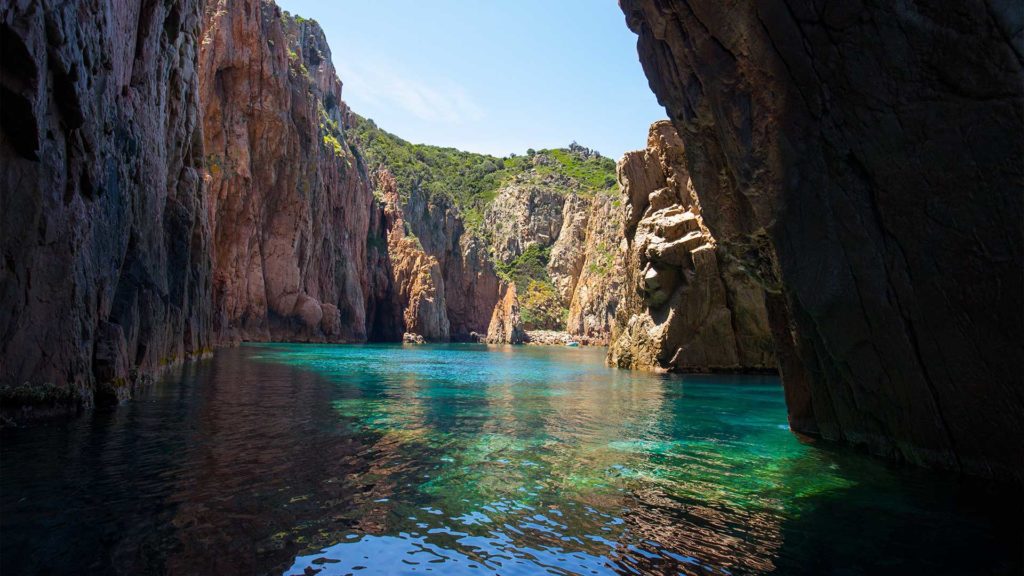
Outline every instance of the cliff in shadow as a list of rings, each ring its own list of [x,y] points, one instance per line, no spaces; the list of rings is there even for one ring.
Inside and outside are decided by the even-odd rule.
[[[1024,241],[1020,232],[1024,214],[1024,40],[1024,15],[1014,1],[820,4],[790,0],[760,2],[620,0],[630,28],[639,35],[638,52],[651,85],[686,145],[686,164],[700,198],[706,225],[726,250],[756,276],[769,293],[767,301],[794,430],[867,447],[874,452],[978,475],[1022,479],[1024,452],[1024,305]]]
[[[116,401],[130,396],[132,385],[168,365],[208,351],[211,345],[210,233],[202,178],[203,150],[196,64],[201,23],[200,2],[150,0],[126,3],[4,2],[0,9],[0,249],[0,391],[5,407],[65,407],[104,398]]]

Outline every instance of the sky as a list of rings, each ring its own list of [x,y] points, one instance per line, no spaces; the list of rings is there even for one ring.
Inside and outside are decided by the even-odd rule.
[[[378,126],[410,141],[502,156],[534,149],[564,147],[574,140],[617,160],[626,151],[645,148],[648,125],[667,116],[652,94],[637,57],[635,36],[628,28],[615,0],[276,0],[284,10],[319,21],[327,36],[335,66],[344,85],[343,98],[356,113],[374,120]]]

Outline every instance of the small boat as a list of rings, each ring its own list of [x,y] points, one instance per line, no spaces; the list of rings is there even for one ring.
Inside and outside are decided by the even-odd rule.
[[[569,347],[579,347],[581,343],[577,342],[573,342],[575,341],[566,343],[566,346]]]

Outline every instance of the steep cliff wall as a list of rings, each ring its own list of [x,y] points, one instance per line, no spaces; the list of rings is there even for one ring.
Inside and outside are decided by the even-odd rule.
[[[203,152],[197,103],[198,83],[195,66],[200,22],[200,2],[199,1],[4,2],[0,7],[0,357],[0,392],[5,400],[21,404],[61,399],[69,403],[90,402],[97,395],[121,400],[130,393],[131,384],[163,366],[205,351],[210,347],[209,233],[200,172]]]
[[[520,306],[517,296],[516,286],[513,282],[501,285],[500,298],[493,310],[486,336],[486,342],[490,344],[523,344],[526,340],[526,335],[522,327],[522,321],[520,317]]]
[[[476,235],[469,232],[462,214],[448,197],[441,195],[428,195],[419,189],[413,189],[404,210],[409,227],[427,253],[437,260],[442,274],[446,315],[450,324],[450,338],[457,341],[474,340],[473,334],[486,335],[491,315],[499,297],[499,281],[488,254],[486,244]]]
[[[621,246],[624,210],[619,199],[604,195],[599,195],[594,197],[586,208],[586,228],[582,235],[582,242],[573,241],[565,250],[579,254],[574,258],[581,261],[578,274],[572,284],[566,332],[578,339],[597,344],[607,344],[610,338],[617,309],[623,293],[625,270],[625,249]],[[558,246],[552,253],[552,263],[558,260]]]
[[[1024,15],[1015,1],[827,4],[787,0],[761,2],[620,0],[630,27],[639,34],[638,50],[650,83],[685,141],[688,165],[710,230],[773,294],[768,300],[793,428],[914,461],[984,475],[1021,478],[1024,473],[1024,305],[1024,252],[1021,231],[1024,178]]]
[[[271,1],[220,0],[206,4],[203,42],[200,54],[201,87],[213,233],[215,327],[221,341],[254,340],[361,341],[373,334],[374,326],[368,322],[367,309],[386,313],[395,291],[385,284],[391,275],[370,269],[368,264],[385,265],[379,254],[368,254],[367,246],[386,242],[384,230],[377,226],[372,188],[356,150],[348,143],[344,129],[348,112],[323,33],[315,22],[287,16]]]
[[[485,230],[490,239],[492,256],[499,262],[508,262],[521,255],[531,245],[552,246],[560,235],[565,214],[566,192],[569,182],[563,177],[552,176],[540,177],[530,172],[518,176],[508,185],[499,190],[493,203],[489,206],[485,215]],[[572,208],[568,214],[572,218]]]
[[[686,371],[731,371],[774,370],[776,366],[763,291],[719,248],[703,222],[700,200],[690,181],[682,140],[668,121],[652,124],[646,150],[628,153],[619,164],[620,185],[626,202],[624,266],[624,291],[616,320],[609,356],[612,363],[625,368],[653,368]]]
[[[518,284],[521,315],[526,329],[563,331],[589,344],[607,343],[622,285],[623,261],[619,254],[621,233],[622,209],[609,190],[586,190],[578,181],[563,175],[547,175],[528,172],[516,177],[510,184],[499,189],[484,218],[484,232],[490,239],[491,253],[510,281]],[[539,164],[543,165],[543,156],[538,155]]]
[[[437,259],[441,267],[452,340],[474,339],[486,333],[496,305],[500,305],[498,280],[517,283],[521,319],[525,327],[565,330],[570,323],[572,334],[588,344],[606,342],[619,293],[614,255],[620,236],[616,222],[622,221],[615,197],[614,162],[594,151],[572,143],[568,148],[531,151],[525,156],[511,155],[503,158],[408,142],[377,127],[374,122],[352,114],[354,140],[365,154],[371,172],[386,170],[395,175],[406,224],[428,255]]]
[[[426,341],[444,342],[449,340],[450,330],[445,293],[445,282],[438,260],[427,253],[418,238],[409,233],[403,213],[395,179],[388,171],[384,170],[377,175],[377,190],[384,202],[388,237],[387,248],[391,265],[393,283],[397,290],[399,307],[402,311],[403,333],[413,337],[418,336]]]

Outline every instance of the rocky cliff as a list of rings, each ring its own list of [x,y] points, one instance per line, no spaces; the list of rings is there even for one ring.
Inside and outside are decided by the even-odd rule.
[[[700,202],[687,171],[684,146],[672,124],[664,120],[651,126],[647,150],[628,153],[619,164],[620,184],[626,204],[625,222],[624,293],[617,315],[609,356],[612,363],[625,368],[650,368],[683,371],[770,371],[776,368],[763,290],[720,248],[704,224]]]
[[[1021,478],[1024,473],[1024,314],[1024,252],[1021,231],[1024,178],[1024,14],[1013,1],[818,4],[786,0],[764,2],[620,0],[629,25],[639,36],[638,51],[651,85],[686,143],[686,161],[710,231],[769,289],[768,305],[794,430],[865,446],[876,452],[980,475]]]
[[[485,215],[485,232],[491,241],[491,253],[509,282],[517,284],[524,328],[533,331],[563,331],[589,344],[606,344],[620,294],[623,259],[618,255],[622,209],[606,190],[596,192],[583,188],[574,179],[561,175],[541,175],[529,172],[518,176],[508,185],[500,189]]]
[[[203,160],[196,63],[200,25],[200,2],[189,0],[171,3],[154,0],[79,3],[48,1],[2,3],[0,11],[0,245],[0,389],[5,405],[54,402],[91,403],[95,397],[124,399],[136,381],[166,365],[209,350],[211,317],[209,299],[209,227],[200,172]]]
[[[579,271],[571,285],[566,331],[577,339],[596,344],[608,344],[618,306],[622,298],[625,272],[625,249],[621,245],[624,210],[619,199],[604,195],[598,195],[593,198],[586,210],[586,227],[582,234],[582,242],[577,234],[573,235],[574,241],[566,245],[564,250],[574,254],[574,260],[580,262]],[[552,253],[552,262],[560,261],[560,246],[556,245]]]
[[[357,144],[365,153],[371,171],[394,173],[408,231],[417,238],[426,253],[438,260],[442,270],[447,311],[453,340],[475,339],[486,333],[499,299],[499,281],[516,284],[522,328],[567,330],[586,343],[606,343],[619,291],[616,277],[619,211],[614,200],[614,162],[574,143],[565,149],[532,151],[526,156],[496,157],[431,146],[409,143],[378,128],[372,121],[354,116]]]
[[[388,234],[387,248],[391,265],[393,285],[397,288],[399,306],[402,311],[404,339],[418,341],[418,337],[426,341],[443,342],[449,340],[450,330],[445,293],[445,282],[438,260],[426,252],[418,238],[410,234],[403,214],[395,180],[389,172],[385,170],[378,174],[378,191],[383,198]]]
[[[502,284],[500,298],[493,310],[492,318],[490,319],[485,341],[490,344],[523,344],[526,340],[526,334],[522,327],[522,321],[520,317],[520,306],[517,296],[515,283]]]
[[[410,231],[415,235],[424,251],[438,261],[443,279],[446,313],[450,326],[450,338],[457,341],[474,341],[487,332],[491,316],[499,297],[499,282],[485,245],[479,236],[468,231],[463,215],[448,197],[436,194],[430,195],[415,187],[410,193],[405,209]]]
[[[388,284],[390,275],[369,265],[387,266],[378,254],[368,254],[368,246],[386,243],[386,230],[380,228],[371,186],[356,149],[347,141],[345,127],[348,110],[341,98],[342,85],[335,72],[325,37],[315,22],[287,16],[272,1],[220,0],[206,4],[200,62],[204,136],[209,177],[211,224],[213,228],[213,284],[216,332],[221,340],[363,341],[375,333],[374,319],[366,317],[369,309],[387,315],[395,292]]]

